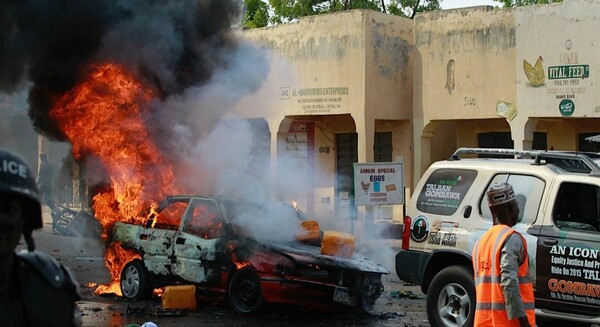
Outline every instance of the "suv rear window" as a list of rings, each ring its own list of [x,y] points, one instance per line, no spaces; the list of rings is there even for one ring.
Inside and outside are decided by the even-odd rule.
[[[489,190],[489,186],[495,183],[506,182],[510,183],[513,187],[515,194],[515,198],[519,207],[519,211],[518,222],[528,223],[532,223],[536,220],[541,202],[543,193],[545,188],[545,182],[538,177],[529,175],[509,174],[503,173],[501,174],[496,174],[490,182],[485,191]],[[481,197],[480,206],[480,212],[484,219],[492,220],[492,215],[489,206],[487,197],[484,192]]]
[[[460,205],[477,175],[477,171],[473,170],[459,169],[439,169],[432,172],[421,190],[417,200],[417,209],[422,212],[433,214],[446,215],[450,215],[454,214]]]

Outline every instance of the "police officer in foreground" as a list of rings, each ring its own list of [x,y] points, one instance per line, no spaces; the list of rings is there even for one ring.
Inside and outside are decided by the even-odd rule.
[[[0,326],[6,327],[31,326],[77,326],[81,325],[79,313],[75,302],[80,299],[77,283],[69,271],[49,255],[35,250],[35,245],[32,236],[32,231],[42,227],[41,205],[35,179],[30,169],[21,157],[7,150],[0,149]],[[23,234],[28,250],[16,254],[15,248]]]
[[[473,250],[473,263],[475,275],[476,299],[476,304],[474,326],[536,326],[533,286],[529,270],[529,264],[526,241],[523,236],[512,228],[518,222],[519,210],[512,185],[508,183],[498,183],[491,186],[487,193],[487,197],[494,224],[476,243]]]

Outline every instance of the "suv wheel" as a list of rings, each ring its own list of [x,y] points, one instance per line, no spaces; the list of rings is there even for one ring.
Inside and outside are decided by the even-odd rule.
[[[450,266],[441,270],[433,279],[427,293],[427,310],[428,318],[432,326],[461,327],[472,326],[474,321],[475,301],[475,291],[472,272],[467,268],[463,266]]]

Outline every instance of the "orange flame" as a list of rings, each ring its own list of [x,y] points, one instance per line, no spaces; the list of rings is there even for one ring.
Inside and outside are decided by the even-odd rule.
[[[153,295],[158,297],[162,297],[164,293],[164,288],[154,288],[153,293]]]
[[[84,285],[84,286],[90,288],[92,288],[96,289],[98,285],[98,283],[93,282],[89,282]]]
[[[240,270],[251,265],[251,263],[244,261],[239,261],[237,257],[234,255],[231,256],[233,262],[235,265],[237,270]]]
[[[97,158],[103,166],[110,180],[110,188],[101,191],[93,196],[93,207],[96,219],[103,225],[102,239],[107,240],[107,232],[116,221],[126,221],[136,223],[144,223],[144,217],[136,217],[139,212],[169,194],[179,193],[174,184],[173,166],[162,156],[145,125],[144,117],[154,96],[154,91],[136,80],[132,74],[116,64],[107,63],[90,66],[89,77],[56,101],[50,113],[73,146],[73,156],[78,159],[90,154]],[[108,249],[105,255],[105,263],[113,277],[112,284],[108,288],[98,287],[104,291],[120,294],[118,287],[119,274],[123,264],[132,259],[134,254],[122,250]]]
[[[235,247],[237,246],[235,242],[234,242],[229,241],[226,245],[230,252],[231,250],[231,254],[230,256],[232,261],[235,265],[237,269],[238,270],[239,270],[251,265],[251,263],[246,261],[240,260],[234,251]]]
[[[123,296],[120,289],[120,273],[122,267],[132,260],[137,259],[141,259],[141,257],[135,250],[125,249],[118,243],[112,243],[105,253],[105,262],[111,275],[111,282],[107,285],[99,285],[95,290],[95,294],[113,293],[119,296]],[[110,269],[110,267],[118,267],[118,269]]]

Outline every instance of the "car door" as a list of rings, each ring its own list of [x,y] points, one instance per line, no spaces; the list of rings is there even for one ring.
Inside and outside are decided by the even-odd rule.
[[[188,205],[189,199],[185,198],[169,198],[161,204],[155,214],[150,214],[151,225],[144,228],[144,232],[140,234],[138,243],[139,243],[144,252],[144,261],[148,270],[154,273],[165,275],[169,273],[167,268],[172,260],[173,254],[173,242],[181,224],[181,219]]]
[[[579,176],[574,180],[572,175],[568,180],[558,177],[550,199],[552,206],[546,214],[538,239],[536,264],[537,270],[536,295],[536,307],[540,309],[550,309],[560,312],[596,316],[600,311],[600,185],[598,178]]]
[[[213,281],[218,275],[217,254],[223,229],[223,224],[216,202],[211,199],[193,198],[190,203],[182,222],[180,231],[176,234],[173,243],[173,247],[174,253],[172,261],[171,269],[174,274],[188,281],[196,283],[201,283]]]

